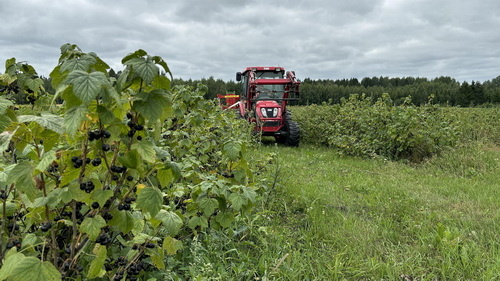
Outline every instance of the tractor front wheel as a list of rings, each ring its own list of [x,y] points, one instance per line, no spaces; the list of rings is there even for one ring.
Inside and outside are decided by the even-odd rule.
[[[285,120],[285,126],[287,131],[287,135],[285,141],[285,145],[295,147],[299,146],[300,138],[300,128],[298,124],[294,121],[290,120]]]

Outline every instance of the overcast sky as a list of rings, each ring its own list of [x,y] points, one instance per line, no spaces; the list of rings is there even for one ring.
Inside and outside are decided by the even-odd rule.
[[[116,70],[122,69],[121,58],[138,49],[145,49],[149,54],[163,56],[176,78],[195,79],[212,77],[227,80],[235,80],[235,73],[249,66],[281,66],[288,70],[295,70],[297,78],[328,79],[359,78],[378,76],[400,77],[409,76],[434,78],[440,76],[450,76],[460,81],[485,81],[500,76],[500,0],[299,0],[288,1],[259,0],[255,1],[225,0],[179,0],[175,1],[159,0],[0,0],[0,73],[5,70],[3,65],[6,59],[14,57],[19,61],[27,61],[42,75],[47,76],[56,65],[60,52],[59,47],[65,43],[77,44],[85,52],[94,52]]]

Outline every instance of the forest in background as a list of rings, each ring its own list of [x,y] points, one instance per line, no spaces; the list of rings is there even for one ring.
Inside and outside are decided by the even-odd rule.
[[[363,78],[361,81],[355,78],[349,79],[318,79],[304,78],[301,85],[301,98],[296,105],[304,105],[328,103],[335,104],[340,102],[342,98],[347,98],[353,94],[364,94],[375,99],[381,97],[383,93],[388,93],[393,101],[397,104],[402,103],[406,97],[411,96],[412,102],[416,105],[427,103],[431,97],[434,103],[453,106],[470,107],[472,106],[498,104],[500,103],[500,76],[484,82],[473,81],[469,82],[465,81],[461,83],[452,77],[440,77],[432,79],[408,77],[398,78],[381,77]],[[205,98],[216,98],[217,94],[223,94],[227,92],[234,92],[239,95],[241,88],[237,82],[232,81],[228,82],[211,77],[198,80],[190,80],[174,79],[174,85],[190,85],[194,86],[199,83],[205,84],[209,88]]]
[[[353,94],[364,94],[375,99],[381,97],[383,93],[388,93],[393,101],[397,104],[402,103],[406,97],[411,96],[412,102],[416,105],[427,103],[432,96],[433,102],[445,105],[466,107],[500,103],[500,76],[482,83],[475,81],[461,83],[452,77],[440,77],[432,79],[408,77],[398,78],[381,77],[363,78],[360,82],[357,78],[333,80],[329,79],[316,79],[307,78],[301,81],[301,99],[295,104],[300,105],[321,104],[325,102],[335,104],[340,102],[342,98],[347,98]],[[217,94],[229,92],[241,93],[241,87],[237,82],[231,81],[227,82],[211,77],[207,79],[191,80],[174,79],[173,84],[185,84],[194,86],[199,83],[207,84],[208,90],[205,98],[215,98]]]

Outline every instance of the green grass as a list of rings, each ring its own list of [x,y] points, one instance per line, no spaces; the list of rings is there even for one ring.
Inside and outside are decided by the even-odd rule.
[[[258,151],[275,152],[277,157],[268,177],[278,176],[278,184],[266,202],[254,223],[259,229],[250,235],[257,248],[240,249],[240,254],[253,256],[259,263],[256,273],[261,279],[280,280],[499,280],[500,264],[500,163],[500,151],[492,148],[485,153],[491,163],[489,167],[474,173],[461,173],[467,166],[466,152],[462,158],[454,154],[447,155],[454,161],[466,161],[457,167],[444,166],[446,159],[412,167],[406,164],[379,159],[371,160],[339,157],[333,150],[308,146],[297,148],[276,147],[264,144]]]

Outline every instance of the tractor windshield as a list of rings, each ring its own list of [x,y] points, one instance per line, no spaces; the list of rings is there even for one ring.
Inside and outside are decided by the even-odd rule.
[[[256,73],[256,79],[282,79],[283,77],[283,73],[278,71],[260,71]]]
[[[282,98],[285,90],[285,85],[283,84],[268,84],[264,85],[257,85],[256,88],[258,95],[255,99],[278,99]]]

